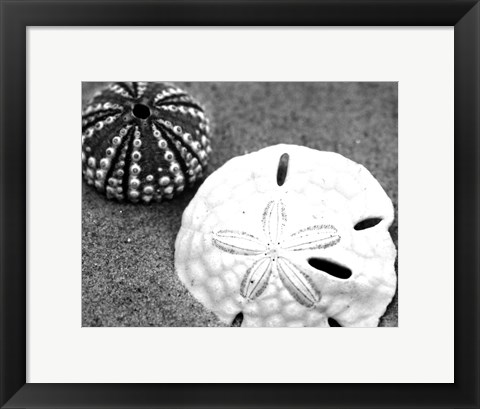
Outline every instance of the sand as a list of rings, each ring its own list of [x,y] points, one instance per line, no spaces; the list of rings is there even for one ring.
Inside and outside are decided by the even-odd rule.
[[[396,221],[398,217],[398,192],[397,83],[176,83],[203,102],[212,123],[212,154],[207,175],[233,157],[279,143],[293,143],[321,150],[337,152],[365,166],[377,179],[393,201]],[[82,182],[82,326],[225,326],[193,298],[178,280],[174,270],[174,242],[180,226],[182,213],[197,189],[190,190],[171,201],[147,205],[112,202]],[[398,326],[398,293],[380,321],[380,326]],[[83,83],[83,104],[87,101],[96,89],[105,83]],[[389,230],[398,249],[397,220]]]

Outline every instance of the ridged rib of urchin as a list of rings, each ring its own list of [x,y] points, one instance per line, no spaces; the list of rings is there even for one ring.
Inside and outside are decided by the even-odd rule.
[[[88,184],[94,185],[97,190],[105,193],[111,199],[149,202],[170,199],[201,178],[208,161],[208,156],[211,151],[209,136],[209,121],[199,103],[178,87],[159,83],[115,83],[95,95],[93,99],[82,112],[82,152],[83,174]],[[141,120],[132,116],[132,108],[137,103],[143,103],[151,108],[151,116],[146,120]]]

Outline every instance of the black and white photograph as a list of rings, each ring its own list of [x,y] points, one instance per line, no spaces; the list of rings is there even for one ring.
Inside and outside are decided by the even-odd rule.
[[[142,82],[82,82],[81,173],[82,177],[82,327],[399,327],[398,304],[398,82],[174,82],[161,80]]]

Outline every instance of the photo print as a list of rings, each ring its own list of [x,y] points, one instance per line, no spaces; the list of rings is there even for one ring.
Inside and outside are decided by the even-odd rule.
[[[398,326],[397,256],[398,246],[398,88],[395,82],[86,82],[82,83],[82,327],[363,327]]]

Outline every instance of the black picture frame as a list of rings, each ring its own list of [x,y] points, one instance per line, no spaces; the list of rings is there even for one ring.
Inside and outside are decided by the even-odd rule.
[[[0,406],[6,408],[99,408],[104,407],[143,408],[211,408],[216,407],[283,408],[287,407],[312,408],[370,408],[479,408],[479,256],[479,190],[480,6],[477,0],[349,0],[323,1],[301,0],[224,1],[206,0],[165,1],[123,0],[98,1],[0,0],[1,26],[1,103],[0,112],[1,216],[1,299]],[[455,72],[455,266],[455,383],[449,384],[144,384],[26,384],[26,140],[26,26],[125,26],[284,26],[455,26],[454,68]]]

